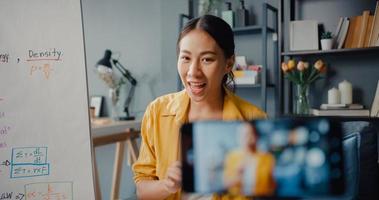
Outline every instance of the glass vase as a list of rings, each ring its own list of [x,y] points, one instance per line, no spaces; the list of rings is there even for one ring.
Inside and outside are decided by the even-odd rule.
[[[117,121],[119,118],[119,116],[117,104],[115,105],[112,103],[111,105],[110,118],[115,121]]]
[[[116,89],[112,89],[112,87],[109,91],[109,97],[111,101],[111,103],[110,118],[113,120],[118,120],[119,115],[118,110],[118,98]]]
[[[310,108],[309,103],[309,85],[305,84],[304,85],[300,84],[298,84],[296,88],[297,89],[296,93],[295,108],[295,114],[302,115],[308,115],[309,113]]]

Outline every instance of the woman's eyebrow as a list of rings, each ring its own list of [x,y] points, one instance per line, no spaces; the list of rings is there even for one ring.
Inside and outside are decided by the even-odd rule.
[[[187,50],[180,50],[181,53],[191,54],[191,52]]]
[[[210,50],[208,51],[204,51],[199,54],[201,55],[210,54],[217,55],[216,52]]]

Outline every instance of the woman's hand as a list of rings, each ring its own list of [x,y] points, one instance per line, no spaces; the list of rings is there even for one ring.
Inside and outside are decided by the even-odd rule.
[[[182,180],[181,171],[181,164],[178,160],[169,167],[166,174],[166,178],[159,180],[142,180],[138,182],[137,183],[137,193],[138,199],[143,199],[156,200],[165,199],[170,196],[170,195],[179,191],[181,187]]]
[[[166,191],[170,193],[170,194],[175,193],[181,188],[182,182],[181,163],[178,161],[173,162],[167,171],[166,177],[163,181],[164,187],[166,190]]]

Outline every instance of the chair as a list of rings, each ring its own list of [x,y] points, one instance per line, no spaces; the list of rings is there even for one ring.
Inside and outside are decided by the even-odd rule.
[[[344,135],[343,138],[343,143],[345,167],[346,187],[346,191],[344,199],[379,199],[379,160],[378,153],[379,149],[378,144],[379,136],[378,138],[379,130],[379,119],[361,118],[340,118],[342,125]]]

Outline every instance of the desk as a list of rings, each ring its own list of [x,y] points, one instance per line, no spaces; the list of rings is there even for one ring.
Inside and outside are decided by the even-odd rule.
[[[138,156],[138,146],[136,140],[140,136],[140,131],[141,122],[136,120],[130,121],[114,121],[107,119],[95,119],[91,125],[91,133],[93,145],[94,148],[99,146],[111,144],[115,143],[116,145],[114,164],[113,174],[112,181],[111,193],[110,200],[119,199],[119,189],[121,181],[122,164],[123,162],[125,147],[126,142],[128,146],[128,164],[131,165],[137,160]],[[94,161],[95,171],[95,175],[96,199],[101,200],[101,195],[97,169],[96,164],[96,160],[95,151],[93,151],[95,160]]]

